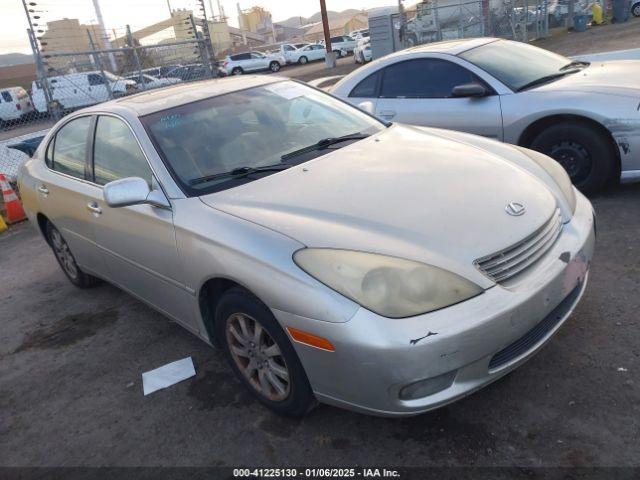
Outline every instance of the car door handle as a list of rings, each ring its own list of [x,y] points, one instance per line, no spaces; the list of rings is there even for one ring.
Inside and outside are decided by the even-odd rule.
[[[38,191],[44,196],[48,196],[49,192],[49,190],[45,187],[47,186],[42,185],[38,187]]]
[[[384,110],[379,112],[379,116],[389,119],[390,119],[396,116],[397,112],[395,111],[388,110]]]
[[[96,215],[100,215],[102,213],[102,209],[100,208],[96,202],[89,202],[86,207],[87,209]]]

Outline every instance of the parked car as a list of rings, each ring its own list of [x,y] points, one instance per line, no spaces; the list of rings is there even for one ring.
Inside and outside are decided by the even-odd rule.
[[[132,74],[124,78],[135,81],[138,89],[141,90],[157,88],[176,84],[182,81],[180,78],[169,77],[161,78],[150,76],[152,75],[144,74],[140,75],[136,74]]]
[[[359,29],[361,30],[356,30],[350,33],[350,35],[353,39],[358,40],[371,37],[370,36],[369,29]]]
[[[363,64],[372,61],[372,52],[370,38],[366,37],[357,42],[356,48],[354,50],[354,59],[355,63]]]
[[[52,96],[51,100],[57,103],[62,110],[69,110],[87,106],[107,101],[110,97],[109,88],[114,96],[121,96],[136,90],[136,82],[115,75],[109,72],[91,71],[78,73],[48,77],[49,89]],[[32,98],[34,106],[38,112],[45,113],[49,111],[40,79],[32,82]]]
[[[183,66],[179,64],[173,65],[167,65],[142,69],[142,73],[158,78],[162,78],[169,77],[169,72],[175,72],[179,68]]]
[[[345,52],[348,54],[353,52],[356,45],[356,40],[350,36],[341,36],[331,37],[330,41],[331,41],[332,50],[335,52],[338,57],[344,56]],[[319,42],[324,46],[324,41]]]
[[[311,61],[324,60],[326,57],[326,49],[325,45],[321,44],[310,44],[305,46],[290,53],[290,56],[292,63],[298,63],[303,65]],[[346,51],[342,50],[341,52],[341,56],[346,55]]]
[[[246,72],[252,72],[256,71],[269,70],[274,73],[279,71],[287,62],[285,58],[279,54],[266,55],[260,52],[247,52],[234,55],[227,56],[223,65],[223,68],[228,75],[241,75]]]
[[[166,73],[164,78],[176,78],[185,81],[192,81],[211,78],[211,73],[208,66],[200,64],[193,64],[191,65],[187,65],[181,66],[167,72]]]
[[[90,287],[102,278],[136,296],[211,344],[220,345],[236,375],[260,402],[277,412],[301,416],[318,401],[378,415],[408,415],[427,411],[466,396],[520,366],[548,342],[571,313],[585,289],[594,248],[594,213],[588,200],[573,188],[567,174],[554,160],[537,152],[458,132],[388,124],[308,85],[268,75],[204,82],[196,89],[184,85],[158,91],[144,97],[132,96],[73,113],[56,124],[18,176],[27,217],[45,237],[67,277],[75,286]],[[548,375],[571,375],[571,366],[549,371]]]
[[[273,53],[279,54],[285,58],[287,64],[294,63],[298,62],[298,57],[294,54],[298,49],[310,45],[305,43],[306,44],[286,44],[280,45],[279,50]]]
[[[569,173],[575,185],[588,194],[598,191],[608,182],[617,178],[626,181],[640,179],[640,124],[638,120],[637,103],[640,98],[640,61],[590,63],[571,59],[524,43],[488,38],[479,38],[430,44],[401,51],[377,60],[345,77],[331,89],[331,93],[356,105],[361,105],[382,118],[405,123],[465,131],[538,150],[557,160]]]
[[[29,96],[25,89],[21,87],[10,87],[6,88],[0,89],[0,128],[6,124],[23,118],[33,113],[34,109]]]

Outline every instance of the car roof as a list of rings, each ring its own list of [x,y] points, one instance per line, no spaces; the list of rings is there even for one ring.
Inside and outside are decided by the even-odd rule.
[[[177,84],[160,89],[143,92],[113,100],[84,109],[82,112],[118,110],[123,108],[130,111],[137,116],[141,116],[208,98],[222,95],[245,89],[273,83],[287,79],[282,77],[258,75],[249,76],[245,76],[216,79],[211,79],[195,82]]]
[[[481,38],[459,39],[455,40],[443,41],[430,43],[413,47],[397,52],[397,54],[418,53],[438,53],[454,55],[458,55],[466,51],[474,48],[501,40],[500,38],[483,37]]]

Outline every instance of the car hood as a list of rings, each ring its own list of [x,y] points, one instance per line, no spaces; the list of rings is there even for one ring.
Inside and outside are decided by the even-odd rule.
[[[399,125],[395,125],[378,134],[351,144],[298,166],[240,186],[201,197],[202,201],[209,206],[266,227],[295,239],[307,246],[348,249],[380,253],[424,262],[474,278],[473,260],[503,249],[525,238],[550,219],[558,203],[548,188],[534,175],[488,150],[446,138],[446,132]],[[512,201],[526,206],[526,213],[518,217],[507,215],[505,208]]]
[[[640,100],[640,61],[634,60],[623,60],[625,61],[594,62],[588,67],[574,74],[568,75],[554,82],[542,86],[536,90],[584,91],[595,93],[613,94],[630,96]]]

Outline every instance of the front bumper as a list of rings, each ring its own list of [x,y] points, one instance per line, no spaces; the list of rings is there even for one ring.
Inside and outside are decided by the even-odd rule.
[[[416,414],[437,408],[467,395],[500,378],[526,361],[545,345],[569,316],[584,292],[595,243],[594,216],[591,203],[578,193],[578,204],[572,220],[564,225],[563,232],[549,252],[508,287],[496,285],[475,298],[436,312],[403,319],[388,319],[361,308],[350,321],[343,323],[322,322],[276,310],[274,312],[282,325],[302,329],[329,339],[335,347],[334,353],[298,343],[294,344],[318,401],[381,416],[403,416]],[[410,400],[400,399],[400,390],[412,382],[440,376],[453,371],[451,385],[433,394]]]

